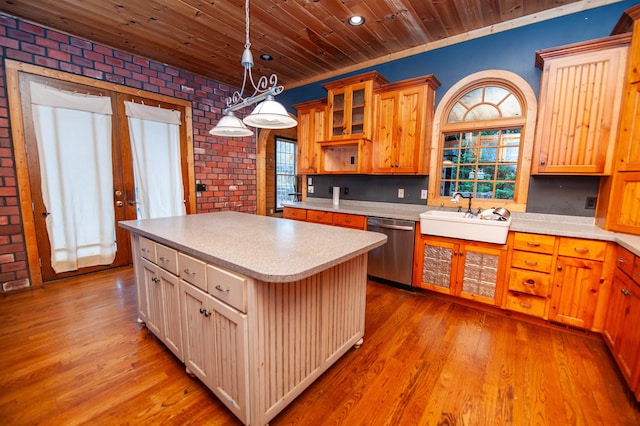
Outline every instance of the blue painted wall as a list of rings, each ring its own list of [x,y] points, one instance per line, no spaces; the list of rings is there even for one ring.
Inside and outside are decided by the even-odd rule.
[[[535,54],[537,50],[608,36],[624,11],[639,2],[635,1],[624,1],[618,3],[562,17],[491,35],[364,69],[337,77],[332,80],[373,70],[380,72],[391,82],[398,81],[427,74],[434,74],[442,84],[436,92],[436,105],[451,86],[464,77],[475,72],[488,69],[499,69],[511,71],[518,74],[528,81],[535,93],[539,93],[540,70],[535,67]],[[585,198],[597,195],[599,179],[591,177],[532,177],[529,192],[528,212],[563,214],[582,216],[593,216],[594,210],[584,209]],[[419,199],[419,188],[428,188],[428,177],[344,176],[318,176],[318,183],[322,182],[321,189],[311,196],[329,198],[328,191],[322,190],[326,186],[350,186],[349,199],[418,204],[425,204],[424,200]],[[321,86],[330,79],[288,90],[277,97],[290,111],[296,113],[293,104],[326,97],[328,92]],[[397,198],[397,187],[411,188],[411,196],[401,200]],[[374,185],[378,190],[371,190]]]

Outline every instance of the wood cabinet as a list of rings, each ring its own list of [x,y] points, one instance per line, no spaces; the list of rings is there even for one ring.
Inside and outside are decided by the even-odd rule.
[[[604,261],[608,246],[607,242],[560,237],[559,241],[558,254],[552,283],[551,306],[549,312],[549,319],[556,322],[589,330],[597,331],[601,330],[603,318],[595,318],[599,305],[607,301],[610,286],[610,278],[605,276]]]
[[[372,173],[391,174],[427,174],[429,161],[427,141],[430,140],[435,99],[435,90],[440,84],[433,74],[383,86],[374,98],[375,108],[372,169]]]
[[[502,298],[502,290],[507,254],[507,246],[428,236],[423,236],[418,229],[414,258],[414,273],[413,282],[415,286],[426,289],[488,304],[500,306]]]
[[[513,236],[513,247],[510,265],[508,287],[505,308],[510,310],[545,319],[548,317],[548,303],[551,292],[551,285],[552,269],[555,261],[553,257],[556,239],[554,236],[516,232]]]
[[[324,85],[328,92],[328,140],[337,141],[353,139],[371,139],[372,133],[373,105],[373,90],[388,82],[383,76],[375,71],[334,81]]]
[[[322,142],[318,144],[319,148],[319,173],[324,174],[369,174],[371,169],[372,142],[368,139],[354,139],[335,142]]]
[[[297,166],[298,174],[316,174],[319,170],[319,147],[316,143],[327,139],[326,128],[326,119],[327,103],[326,99],[321,99],[294,105],[298,112],[297,142],[298,146],[298,162]]]
[[[180,309],[178,301],[179,290],[178,285],[179,280],[177,276],[151,262],[145,258],[141,258],[138,267],[142,270],[143,281],[142,285],[147,294],[147,312],[145,316],[147,326],[181,361],[183,358],[182,332],[180,321]],[[159,245],[159,247],[167,248]]]
[[[283,216],[284,218],[338,226],[356,229],[366,230],[367,223],[367,217],[362,215],[349,214],[343,213],[335,213],[328,211],[298,208],[287,206],[285,206]]]
[[[565,174],[606,175],[611,173],[620,117],[630,36],[626,34],[613,36],[591,41],[538,51],[536,55],[536,64],[542,71],[539,105],[532,170],[532,174]]]
[[[636,399],[640,401],[640,329],[638,325],[640,321],[640,262],[637,257],[622,247],[617,247],[616,262],[617,266],[613,280],[611,297],[608,306],[606,320],[603,332],[603,336],[613,355],[627,383],[635,395]]]
[[[243,314],[183,280],[179,283],[181,291],[180,298],[183,314],[182,322],[185,345],[185,363],[187,371],[197,376],[243,423],[247,424],[249,416],[248,356],[247,351],[247,316]]]

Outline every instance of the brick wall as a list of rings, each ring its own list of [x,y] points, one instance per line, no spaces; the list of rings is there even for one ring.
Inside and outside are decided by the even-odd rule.
[[[85,40],[54,31],[0,14],[0,116],[0,280],[3,292],[30,286],[23,229],[20,213],[9,118],[4,61],[5,58],[101,80],[181,99],[191,101],[193,110],[193,130],[195,173],[196,180],[207,185],[207,190],[198,197],[196,207],[198,213],[221,210],[233,210],[256,213],[256,201],[255,142],[253,138],[227,139],[213,137],[207,133],[218,120],[230,87],[191,73],[119,51]]]

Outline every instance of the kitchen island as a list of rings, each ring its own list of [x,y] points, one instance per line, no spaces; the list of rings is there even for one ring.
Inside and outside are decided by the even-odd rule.
[[[244,424],[265,425],[349,349],[363,343],[368,251],[387,242],[383,234],[233,212],[221,212],[157,219],[120,222],[120,226],[130,231],[138,292],[139,318],[187,367],[187,371],[202,380]]]

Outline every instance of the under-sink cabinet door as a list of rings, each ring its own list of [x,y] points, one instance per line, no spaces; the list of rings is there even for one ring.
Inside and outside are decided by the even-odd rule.
[[[441,241],[433,241],[425,239],[421,239],[418,246],[418,255],[420,256],[416,263],[418,267],[415,272],[417,276],[414,282],[419,287],[443,293],[451,294],[455,294],[455,277],[451,277],[454,269],[454,264],[457,259],[458,249],[458,245],[454,243]]]
[[[478,301],[489,304],[501,305],[502,284],[504,272],[504,268],[507,250],[476,245],[466,244],[459,247],[458,254],[458,271],[457,275],[459,283],[461,297]]]

